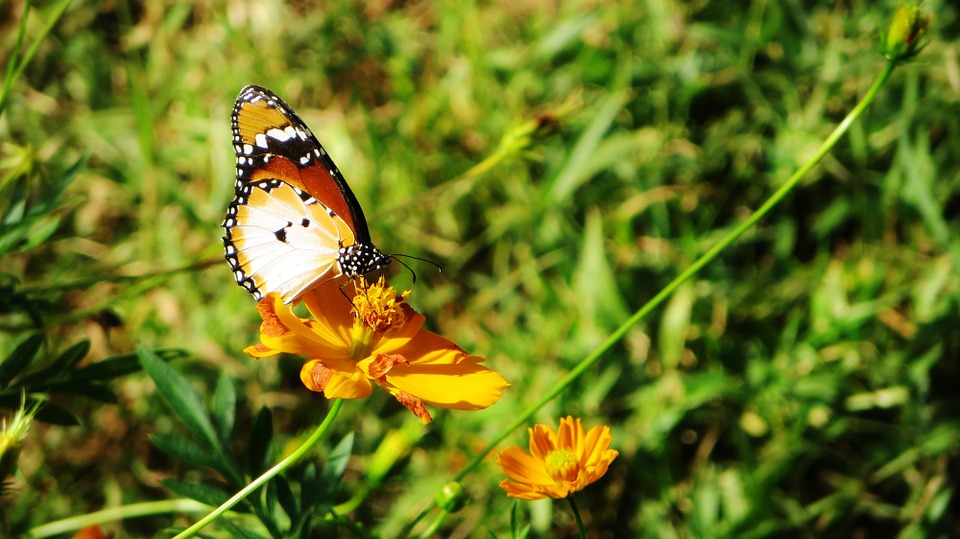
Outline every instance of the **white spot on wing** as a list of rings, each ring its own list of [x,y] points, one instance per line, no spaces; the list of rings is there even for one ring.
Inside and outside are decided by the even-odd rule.
[[[285,130],[283,130],[276,128],[272,128],[266,132],[266,135],[272,138],[281,142],[284,142],[292,138],[292,135]],[[260,144],[258,138],[258,145]]]

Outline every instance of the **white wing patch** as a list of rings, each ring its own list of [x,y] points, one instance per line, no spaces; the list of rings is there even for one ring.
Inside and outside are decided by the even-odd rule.
[[[231,205],[224,223],[228,235],[224,238],[228,260],[233,268],[236,280],[258,299],[271,292],[277,292],[285,303],[289,303],[310,289],[341,274],[337,256],[341,247],[352,245],[355,239],[347,223],[315,198],[280,180],[267,180],[244,185]]]

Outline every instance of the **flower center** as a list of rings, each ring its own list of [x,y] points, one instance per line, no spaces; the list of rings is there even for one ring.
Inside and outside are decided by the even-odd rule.
[[[361,276],[357,285],[357,295],[353,298],[354,310],[358,320],[362,321],[369,329],[381,334],[391,327],[402,324],[405,320],[405,315],[402,305],[409,296],[411,291],[406,291],[400,294],[381,277],[376,283],[368,284]]]
[[[355,360],[359,361],[369,356],[376,344],[379,340],[379,336],[358,318],[355,318],[350,331],[350,344],[348,352],[349,356]]]
[[[544,459],[547,473],[556,481],[572,480],[576,479],[577,473],[577,462],[575,456],[572,451],[565,449],[558,449],[548,453]]]

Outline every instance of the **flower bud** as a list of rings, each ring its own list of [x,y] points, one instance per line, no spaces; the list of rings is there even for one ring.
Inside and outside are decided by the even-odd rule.
[[[33,417],[39,406],[35,404],[28,411],[23,401],[20,408],[8,426],[5,419],[0,427],[0,483],[16,471],[22,442],[32,422]]]
[[[435,498],[439,507],[443,510],[451,513],[461,510],[467,503],[467,498],[463,491],[461,484],[457,482],[447,482],[437,493]]]
[[[922,8],[917,4],[911,6],[900,4],[894,14],[883,47],[884,54],[888,59],[899,61],[910,59],[918,54],[923,47],[920,42],[930,23],[932,16],[924,13]]]

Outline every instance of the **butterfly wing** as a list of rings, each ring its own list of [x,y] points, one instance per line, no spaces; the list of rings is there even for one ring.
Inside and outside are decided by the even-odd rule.
[[[287,304],[305,292],[340,274],[339,256],[342,245],[352,245],[355,239],[347,223],[331,210],[307,193],[287,183],[273,179],[246,183],[229,208],[224,225],[227,231],[225,241],[226,257],[232,268],[237,282],[259,300],[267,293],[276,291]]]
[[[237,173],[235,196],[223,225],[226,232],[224,240],[226,258],[232,269],[237,282],[259,300],[268,293],[277,292],[287,304],[312,288],[341,275],[352,277],[383,267],[390,260],[372,245],[362,210],[338,169],[309,129],[286,103],[270,91],[258,86],[247,86],[241,92],[235,104],[232,116],[233,142],[236,155]]]
[[[279,179],[312,195],[344,220],[350,226],[359,243],[370,243],[369,231],[361,207],[335,164],[310,130],[300,118],[282,99],[263,87],[251,85],[242,90],[236,101],[232,116],[233,142],[237,160],[237,191],[246,183],[267,179]]]

